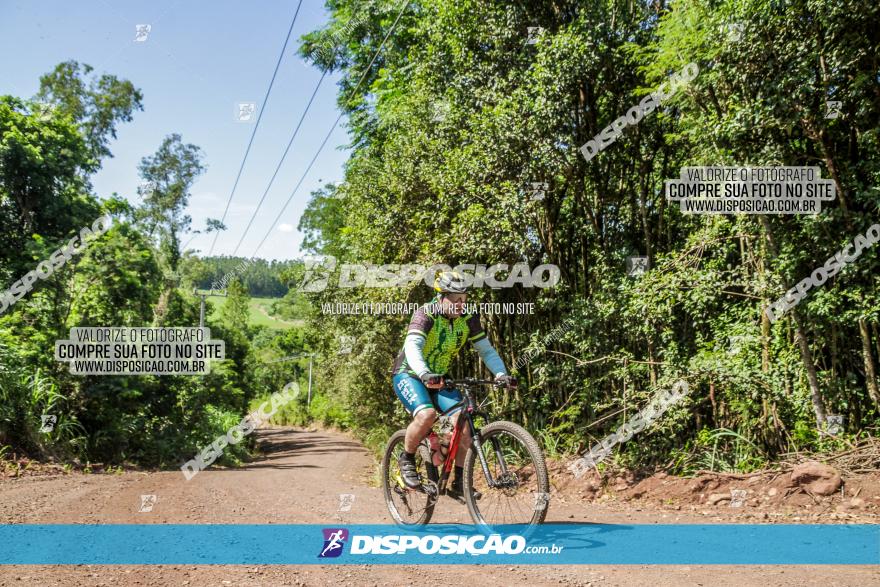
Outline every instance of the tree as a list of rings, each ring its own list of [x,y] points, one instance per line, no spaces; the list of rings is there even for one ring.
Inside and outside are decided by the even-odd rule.
[[[96,200],[88,194],[87,174],[96,169],[85,142],[69,118],[55,111],[43,116],[37,104],[8,96],[0,96],[0,275],[4,282],[31,269],[34,258],[40,259],[85,226],[89,226],[101,214]],[[37,233],[45,240],[43,246],[38,246],[32,238]]]
[[[227,287],[227,297],[226,302],[221,310],[221,317],[226,327],[234,331],[245,333],[247,332],[250,318],[249,301],[249,297],[246,290],[239,279],[236,278],[231,280]]]
[[[565,319],[575,325],[522,370],[527,385],[541,392],[493,396],[500,414],[560,437],[560,448],[573,450],[583,439],[578,432],[600,418],[611,429],[623,423],[603,415],[632,409],[657,389],[685,376],[694,392],[666,418],[669,426],[661,438],[627,449],[634,460],[668,463],[671,452],[702,445],[702,429],[733,429],[741,440],[726,440],[739,468],[757,467],[763,459],[813,443],[824,429],[824,413],[847,413],[854,431],[877,423],[872,345],[877,346],[877,257],[863,258],[802,301],[796,310],[771,326],[762,310],[876,220],[880,174],[880,86],[876,74],[876,25],[880,8],[866,0],[769,2],[765,0],[645,3],[604,0],[520,3],[427,1],[408,9],[373,68],[365,68],[390,29],[389,2],[359,12],[356,1],[337,0],[331,5],[336,22],[307,38],[317,44],[326,35],[341,35],[340,54],[318,65],[337,68],[343,76],[338,100],[350,118],[352,151],[343,183],[314,193],[300,224],[310,250],[348,261],[386,263],[554,263],[563,277],[555,289],[476,290],[477,301],[534,301],[536,315],[483,317],[508,364],[538,345]],[[663,185],[685,166],[818,166],[838,187],[839,197],[818,216],[687,216],[667,200]],[[380,367],[355,382],[348,378],[346,360],[333,359],[317,370],[366,432],[382,426],[394,411],[393,398],[364,392],[363,378],[382,378]],[[579,149],[689,63],[698,64],[699,75],[587,161]],[[360,318],[356,334],[366,342],[358,363],[379,365],[398,350],[406,320]],[[308,295],[314,303],[351,299],[423,301],[429,293],[416,286],[397,289],[329,290]],[[350,331],[350,318],[319,315],[310,324],[314,345],[333,351],[336,337]],[[640,278],[625,274],[626,258],[647,254],[651,269]],[[826,100],[842,100],[844,113],[836,119],[826,117]],[[344,32],[353,14],[369,14],[370,24]],[[548,184],[543,199],[535,201],[528,196],[534,181]],[[729,351],[732,337],[749,340],[737,354]],[[543,28],[533,44],[526,41],[528,26]],[[478,367],[465,361],[462,372]]]
[[[180,134],[172,134],[164,139],[156,153],[151,156],[143,158],[139,167],[140,176],[149,187],[144,196],[140,217],[151,237],[158,233],[159,246],[172,273],[176,273],[181,256],[180,242],[182,235],[189,231],[191,219],[184,211],[188,203],[191,188],[196,179],[206,169],[201,161],[202,157],[200,148],[191,144],[183,144]]]
[[[312,192],[310,200],[299,221],[298,228],[303,234],[302,249],[318,254],[336,256],[340,257],[344,256],[344,243],[338,242],[341,237],[340,231],[344,225],[344,195],[335,184],[329,183],[322,188]]]
[[[67,61],[57,65],[53,71],[40,77],[40,88],[35,99],[55,108],[78,125],[96,163],[102,157],[112,157],[109,147],[110,140],[116,138],[116,127],[119,122],[131,122],[134,111],[142,109],[142,93],[130,82],[107,74],[86,80],[93,70],[92,66],[74,61]]]

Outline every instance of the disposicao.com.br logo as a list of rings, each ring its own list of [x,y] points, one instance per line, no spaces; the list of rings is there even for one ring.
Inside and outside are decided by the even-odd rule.
[[[525,537],[518,535],[503,537],[499,534],[483,535],[430,535],[352,535],[349,553],[353,555],[404,555],[409,554],[438,555],[461,555],[466,554],[474,556],[493,554],[500,555],[539,554],[558,554],[563,550],[563,546],[528,546]],[[342,529],[324,529],[324,546],[319,558],[340,556],[342,547],[348,537],[348,532]]]
[[[335,285],[340,288],[354,288],[358,287],[379,288],[403,287],[420,280],[431,287],[438,272],[455,271],[461,274],[465,287],[480,288],[486,286],[495,289],[512,287],[518,284],[524,287],[552,288],[560,281],[561,271],[558,266],[550,264],[537,265],[533,270],[526,262],[509,265],[505,263],[487,264],[460,264],[454,267],[447,264],[436,264],[429,266],[418,264],[387,264],[379,266],[362,263],[337,265],[337,259],[331,255],[317,259],[307,259],[304,264],[304,271],[301,278],[288,283],[288,287],[307,292],[321,292],[328,288],[338,268],[338,280]]]
[[[349,530],[342,528],[322,529],[324,541],[322,549],[317,558],[332,558],[339,557],[343,551],[343,547],[349,536]]]

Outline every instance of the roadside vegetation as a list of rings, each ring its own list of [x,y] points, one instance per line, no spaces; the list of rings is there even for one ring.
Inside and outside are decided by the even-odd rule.
[[[880,247],[871,248],[772,324],[763,309],[880,219],[880,82],[878,72],[880,5],[866,0],[723,0],[716,2],[555,1],[525,3],[424,0],[412,3],[374,64],[372,59],[395,17],[399,2],[337,0],[328,27],[305,35],[301,56],[341,74],[339,106],[348,116],[352,150],[343,181],[314,192],[300,221],[304,254],[330,257],[342,263],[558,265],[562,279],[555,288],[479,288],[470,302],[535,303],[534,315],[484,315],[486,329],[508,366],[529,355],[518,371],[520,389],[493,391],[487,398],[493,416],[524,424],[555,458],[582,452],[617,428],[661,391],[684,378],[692,391],[658,421],[614,452],[615,466],[689,474],[702,470],[751,472],[797,454],[827,455],[865,446],[880,424],[877,360],[880,356]],[[398,288],[337,288],[302,293],[303,262],[200,256],[180,249],[188,234],[224,229],[217,220],[195,228],[186,213],[190,188],[205,168],[201,149],[173,132],[142,159],[139,172],[145,186],[136,194],[95,194],[90,179],[110,153],[117,130],[141,111],[143,96],[132,82],[68,61],[42,77],[37,96],[0,96],[0,282],[7,288],[103,213],[113,215],[115,225],[84,252],[0,315],[0,454],[176,467],[290,380],[308,386],[308,354],[313,355],[311,404],[301,397],[278,413],[276,423],[305,424],[312,421],[353,431],[375,450],[407,420],[390,387],[388,369],[402,342],[408,316],[322,315],[322,302],[428,302],[432,292],[421,282]],[[228,296],[209,299],[206,323],[226,345],[226,358],[206,377],[73,377],[53,356],[54,343],[75,326],[197,326],[200,292],[218,284]],[[838,197],[816,215],[686,215],[664,197],[663,185],[685,166],[814,166],[834,182]],[[690,62],[700,73],[658,109],[627,129],[588,162],[579,148]],[[480,367],[475,353],[465,353],[452,376],[475,375]],[[646,256],[648,270],[639,276],[627,274],[627,258]],[[40,432],[42,414],[59,416],[52,432]],[[828,101],[840,102],[840,116],[828,117]],[[227,465],[246,457],[227,450]],[[535,183],[546,184],[541,198],[533,198]]]

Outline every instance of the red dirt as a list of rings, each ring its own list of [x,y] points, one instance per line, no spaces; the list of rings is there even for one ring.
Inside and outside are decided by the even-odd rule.
[[[0,477],[0,523],[369,523],[391,523],[380,491],[375,486],[376,462],[359,443],[338,432],[277,428],[258,431],[266,450],[263,458],[237,469],[209,468],[187,483],[179,471],[126,471],[119,474],[64,473],[50,467],[38,467],[20,477]],[[552,495],[547,522],[654,523],[753,523],[758,522],[877,523],[880,486],[877,476],[845,480],[845,500],[862,499],[865,505],[849,506],[838,494],[815,502],[809,495],[790,490],[782,476],[757,476],[743,480],[708,475],[688,480],[657,475],[640,481],[613,479],[603,489],[595,472],[575,480],[560,462],[554,464]],[[0,586],[41,585],[334,585],[362,585],[485,584],[487,568],[475,565],[423,566],[384,565],[343,567],[262,565],[195,566],[191,565],[119,566],[80,565],[76,566],[0,566]],[[494,582],[500,585],[651,585],[657,587],[688,585],[737,586],[880,585],[880,568],[868,566],[700,566],[524,565],[489,567]],[[465,507],[445,498],[439,503],[432,523],[470,523]],[[732,487],[749,490],[744,507],[735,508],[724,502],[710,506],[705,499],[712,493],[728,493]],[[158,498],[152,512],[139,514],[140,495],[153,494]],[[356,495],[350,512],[338,512],[340,493]]]

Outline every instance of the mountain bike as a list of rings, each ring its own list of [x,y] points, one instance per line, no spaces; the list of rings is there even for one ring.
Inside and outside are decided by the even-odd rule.
[[[405,428],[395,432],[388,442],[382,463],[382,476],[385,499],[390,513],[397,524],[407,526],[428,524],[440,497],[447,494],[447,488],[464,427],[468,427],[473,441],[463,464],[463,492],[469,514],[476,525],[487,527],[515,524],[538,525],[546,518],[549,495],[549,478],[543,454],[536,440],[521,426],[507,421],[492,422],[481,429],[474,424],[476,416],[490,422],[488,414],[480,409],[474,393],[479,387],[497,385],[495,381],[466,378],[457,380],[446,379],[443,388],[459,390],[463,397],[461,401],[440,415],[438,419],[462,408],[451,435],[448,454],[439,466],[435,465],[429,439],[433,430],[422,440],[416,453],[416,464],[422,482],[419,489],[409,489],[400,476],[397,460],[404,448]],[[482,494],[477,500],[474,489]]]

